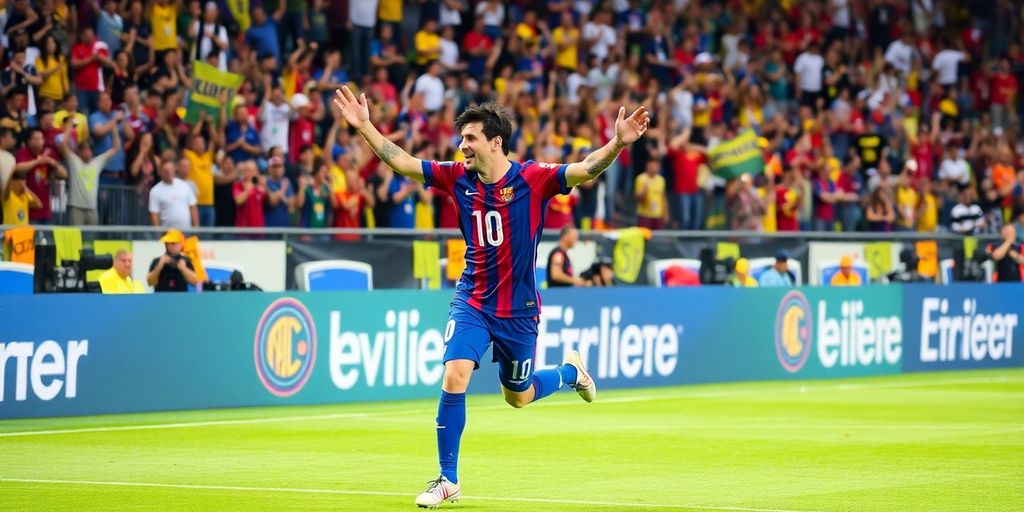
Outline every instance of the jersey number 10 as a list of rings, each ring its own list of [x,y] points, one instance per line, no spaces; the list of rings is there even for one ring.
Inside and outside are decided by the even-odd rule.
[[[498,211],[489,211],[485,213],[476,209],[472,213],[476,230],[477,238],[477,243],[481,246],[485,244],[485,232],[486,234],[486,244],[496,247],[501,245],[504,241],[503,222],[501,215]]]

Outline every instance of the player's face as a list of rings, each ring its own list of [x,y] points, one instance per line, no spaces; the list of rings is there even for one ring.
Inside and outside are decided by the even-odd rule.
[[[481,123],[471,123],[463,127],[461,134],[462,138],[459,148],[466,158],[465,164],[467,169],[476,172],[481,172],[490,165],[496,154],[500,153],[501,149],[501,143],[500,138],[496,137],[488,141],[483,132]]]

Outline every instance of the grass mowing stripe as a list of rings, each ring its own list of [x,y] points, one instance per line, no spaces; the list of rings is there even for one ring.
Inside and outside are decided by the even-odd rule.
[[[59,485],[78,485],[163,488],[201,490],[221,490],[247,492],[293,493],[381,496],[414,497],[416,494],[377,491],[364,491],[329,489],[284,488],[270,487],[230,486],[193,484],[170,484],[164,483],[70,480],[26,479],[18,478],[0,478],[0,482],[52,484]],[[677,504],[575,500],[544,498],[465,496],[461,500],[478,501],[559,504],[570,505],[626,507],[668,509],[682,509],[739,512],[824,512],[820,511],[705,505]]]
[[[72,429],[55,429],[28,431],[0,432],[0,438],[27,436],[161,429],[190,428],[212,426],[253,424],[298,421],[353,418],[354,419],[393,415],[422,414],[421,410],[413,409],[404,411],[387,411],[263,417],[232,420],[222,420],[100,427],[91,427]],[[972,378],[954,378],[942,380],[904,381],[844,384],[802,385],[793,391],[804,392],[827,391],[847,391],[925,387],[938,387],[950,385],[982,383],[1004,383],[1019,382],[1019,380],[1003,377],[976,377]],[[787,390],[774,388],[763,390],[748,388],[731,390],[682,392],[648,395],[615,397],[599,401],[600,404],[630,403],[680,399],[693,399],[756,395],[764,393],[778,394]],[[569,400],[534,404],[534,408],[541,407],[578,406],[578,403]],[[472,407],[474,411],[508,409],[506,405]]]

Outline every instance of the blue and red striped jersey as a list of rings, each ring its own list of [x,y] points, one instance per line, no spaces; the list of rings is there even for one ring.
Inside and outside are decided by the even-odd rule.
[[[462,162],[423,161],[422,168],[426,184],[450,195],[454,200],[460,228],[466,242],[466,268],[457,284],[455,299],[488,314],[503,318],[535,316],[539,314],[539,297],[536,279],[536,258],[548,202],[553,196],[569,193],[565,174],[567,165],[515,161],[503,178],[494,184],[483,183],[476,172],[467,172]]]

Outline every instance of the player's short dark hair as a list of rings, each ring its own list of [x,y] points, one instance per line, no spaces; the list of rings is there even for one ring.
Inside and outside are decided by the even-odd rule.
[[[466,125],[478,122],[482,124],[482,130],[486,138],[490,140],[497,136],[502,137],[502,151],[507,156],[510,150],[509,144],[512,132],[512,114],[503,106],[494,102],[488,102],[480,105],[472,105],[466,108],[458,117],[455,122],[455,127],[460,133]]]

